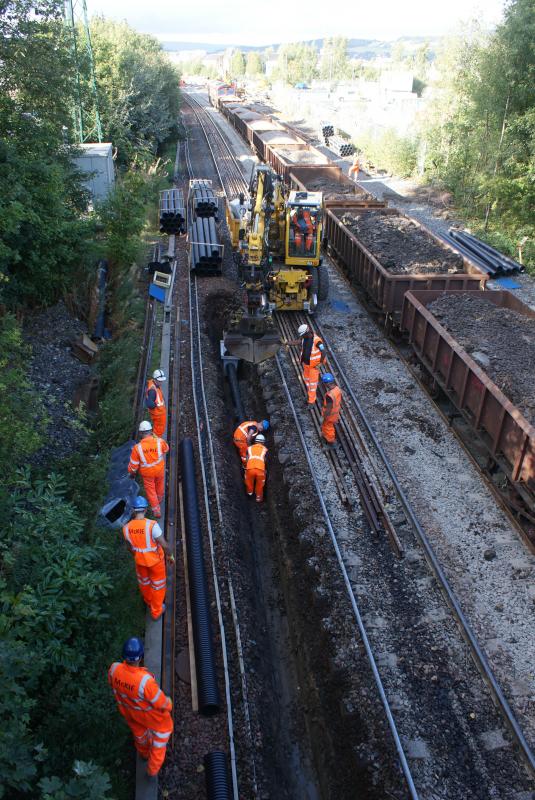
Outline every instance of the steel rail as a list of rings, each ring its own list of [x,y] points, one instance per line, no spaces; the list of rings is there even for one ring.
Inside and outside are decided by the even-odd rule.
[[[227,557],[226,559],[227,579],[231,601],[231,607],[237,647],[240,674],[243,711],[248,733],[248,737],[251,744],[252,780],[254,796],[258,797],[258,788],[256,774],[256,767],[254,755],[253,740],[248,695],[248,687],[241,641],[241,632],[235,598],[232,576],[232,570]],[[205,421],[208,437],[213,487],[216,503],[220,531],[224,531],[224,521],[220,496],[210,420],[206,403],[203,372],[201,367],[200,373]],[[189,153],[189,146],[186,140],[185,152],[186,162],[190,177],[194,176]],[[200,324],[197,328],[198,342],[198,350],[201,354]],[[195,286],[195,295],[197,299],[196,288],[196,275],[191,275],[190,280],[190,288],[193,282]],[[197,308],[197,322],[199,323],[198,306]],[[217,170],[217,163],[213,155],[215,165]],[[194,329],[190,328],[192,335]]]
[[[297,431],[321,507],[348,595],[366,653],[380,697],[399,758],[404,777],[412,800],[420,800],[417,792],[408,762],[386,694],[380,675],[375,658],[355,595],[352,588],[337,538],[335,528],[331,520],[323,494],[318,480],[300,421],[281,365],[280,357],[278,354],[275,358],[282,383],[296,426]]]
[[[229,200],[243,192],[247,197],[249,193],[249,187],[243,175],[238,161],[215,122],[211,119],[207,111],[198,100],[191,95],[187,95],[187,100],[202,129],[214,161],[214,165],[220,180],[224,193]],[[217,141],[217,148],[222,156],[222,164],[225,164],[226,172],[225,178],[220,167],[219,160],[212,145]],[[215,141],[213,136],[211,138],[202,120],[201,115],[210,122],[210,130],[216,134]],[[232,165],[232,174],[228,164]]]
[[[481,675],[489,688],[494,701],[499,707],[510,731],[519,748],[530,771],[535,775],[535,755],[528,742],[501,687],[496,679],[485,654],[480,646],[469,622],[462,610],[460,603],[447,578],[436,556],[431,544],[416,515],[396,475],[395,471],[355,393],[335,353],[330,347],[319,322],[314,319],[313,326],[329,348],[329,359],[335,365],[334,374],[341,378],[346,391],[354,404],[370,439],[373,443],[380,458],[384,465],[405,515],[424,551],[427,561],[460,628],[462,634],[469,647]]]

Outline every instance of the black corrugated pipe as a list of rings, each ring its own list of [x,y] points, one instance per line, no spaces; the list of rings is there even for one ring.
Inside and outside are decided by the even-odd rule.
[[[207,800],[232,800],[232,795],[229,778],[226,753],[222,751],[213,751],[205,755],[204,760]]]
[[[197,680],[198,702],[201,713],[208,716],[219,712],[221,703],[217,680],[212,627],[210,612],[210,604],[204,560],[198,498],[195,475],[195,463],[192,439],[185,438],[180,441],[180,456],[188,561],[189,589],[190,593]]]
[[[97,315],[95,323],[94,334],[94,339],[104,339],[105,321],[106,280],[107,280],[108,265],[106,260],[100,260],[98,263],[97,277],[98,297],[98,306]]]
[[[225,370],[229,383],[237,418],[241,424],[246,418],[245,411],[243,405],[240,392],[237,374],[237,368],[236,364],[232,362],[228,362],[225,366]]]

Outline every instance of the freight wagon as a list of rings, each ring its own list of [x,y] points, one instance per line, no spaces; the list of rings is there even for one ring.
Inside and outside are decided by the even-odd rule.
[[[527,505],[532,517],[535,505],[535,429],[518,408],[502,392],[485,371],[445,328],[428,308],[437,298],[463,294],[459,292],[409,291],[405,296],[400,328],[408,333],[410,342],[419,360],[436,384],[440,387],[483,442],[491,458],[502,470]],[[507,291],[470,292],[471,299],[481,297],[500,308],[511,309],[526,317],[535,319],[535,312]],[[518,340],[518,347],[522,349],[522,341]]]
[[[483,289],[488,276],[484,275],[470,260],[457,254],[462,264],[462,271],[453,273],[443,272],[398,274],[386,268],[342,221],[344,214],[352,211],[341,204],[337,207],[325,208],[324,235],[328,248],[328,252],[334,256],[352,283],[361,287],[372,304],[384,315],[387,328],[399,326],[405,293],[410,290],[418,289],[441,290],[448,289],[471,290]],[[386,208],[364,212],[383,216],[396,215],[404,218],[429,237],[438,248],[445,253],[457,253],[453,249],[432,234],[427,228],[396,209]]]
[[[290,184],[292,188],[301,191],[317,191],[322,192],[326,207],[343,206],[349,205],[354,206],[360,205],[365,207],[382,208],[386,207],[386,202],[378,200],[348,178],[339,167],[332,163],[320,165],[301,165],[293,167],[290,173]]]

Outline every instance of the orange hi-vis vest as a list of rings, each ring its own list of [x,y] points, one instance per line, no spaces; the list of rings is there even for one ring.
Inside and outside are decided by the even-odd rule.
[[[138,717],[139,721],[150,727],[150,723],[154,720],[160,720],[165,713],[172,711],[172,702],[159,687],[152,673],[143,667],[129,664],[124,661],[112,663],[108,673],[108,680],[111,686],[120,711],[126,717]]]
[[[152,531],[156,521],[144,518],[142,519],[133,519],[122,528],[124,537],[130,546],[132,550],[136,564],[148,567],[160,562],[163,557],[163,551],[157,541],[153,539]]]
[[[238,426],[234,432],[234,443],[237,445],[241,445],[245,443],[247,439],[247,428],[254,426],[260,430],[261,426],[257,421],[245,421]]]
[[[264,445],[260,444],[252,444],[247,450],[247,456],[246,469],[260,469],[265,470],[266,466],[265,462],[268,451]]]
[[[164,469],[165,453],[169,452],[169,446],[165,441],[155,435],[151,435],[143,438],[140,442],[133,447],[128,468],[128,472],[135,472],[139,469],[140,473],[148,477],[160,475]]]
[[[155,402],[156,404],[156,408],[165,407],[165,403],[163,393],[160,387],[156,385],[154,381],[150,379],[147,384],[145,396],[147,400],[148,394],[150,390],[154,389],[156,393],[156,398]],[[156,409],[152,409],[153,411]]]
[[[314,334],[308,362],[308,366],[318,368],[322,359],[322,353],[318,346],[323,343],[322,339],[318,336]],[[305,364],[307,364],[305,350],[306,338],[302,342],[301,359]]]
[[[323,417],[330,422],[335,423],[339,422],[342,399],[342,393],[339,387],[336,386],[325,394],[323,405]],[[327,398],[331,398],[331,404],[328,403]]]

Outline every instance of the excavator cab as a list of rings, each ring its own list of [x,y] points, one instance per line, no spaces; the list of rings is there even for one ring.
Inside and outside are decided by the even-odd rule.
[[[321,192],[291,191],[286,206],[286,230],[285,253],[285,265],[292,266],[319,267],[320,257],[322,226],[322,211],[323,201]]]

